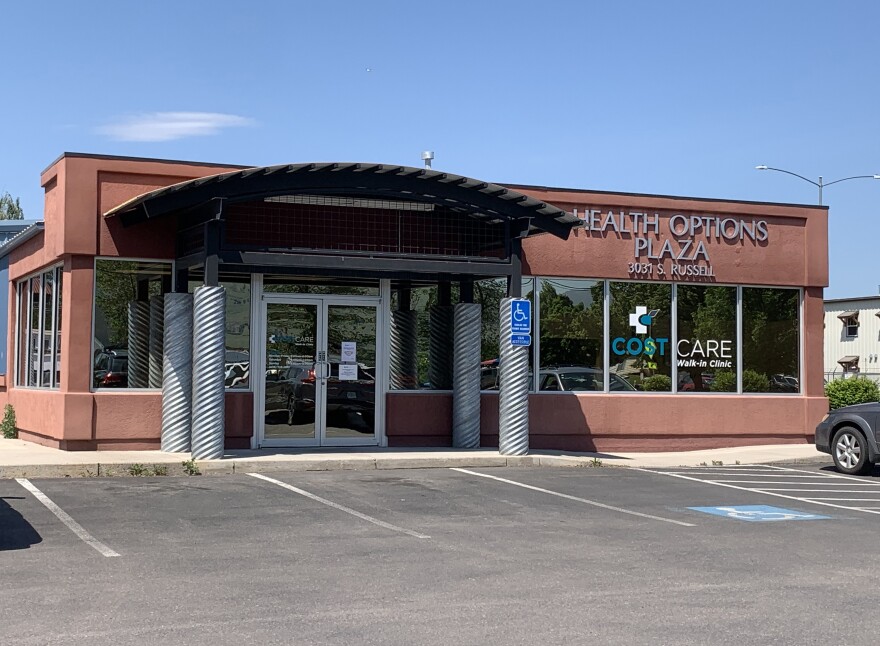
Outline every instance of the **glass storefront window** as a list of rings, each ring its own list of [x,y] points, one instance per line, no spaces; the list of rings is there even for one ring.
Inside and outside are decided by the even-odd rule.
[[[639,390],[668,392],[672,390],[672,367],[673,349],[671,345],[671,283],[610,282],[610,296],[609,342],[610,373],[626,381]]]
[[[17,295],[19,312],[17,337],[18,341],[17,358],[18,364],[17,385],[38,388],[57,388],[60,384],[61,338],[61,307],[62,267],[56,267],[18,283]]]
[[[692,285],[678,285],[676,298],[678,319],[676,352],[678,392],[737,392],[737,355],[736,330],[737,312],[735,287]]]
[[[604,281],[542,278],[539,282],[540,360],[539,389],[547,391],[604,391],[603,359]]]
[[[135,351],[136,360],[132,363],[130,349],[131,333],[138,334],[142,348],[149,347],[143,340],[149,338],[149,320],[129,315],[130,304],[145,303],[148,311],[149,298],[169,291],[171,276],[171,262],[128,261],[97,259],[95,274],[95,302],[93,368],[92,380],[94,388],[148,388],[148,359],[146,354],[142,357]]]
[[[792,289],[758,288],[742,288],[743,342],[743,392],[800,393],[799,374],[799,350],[800,342],[799,291]]]
[[[410,288],[410,310],[416,311],[417,327],[417,364],[418,374],[417,379],[412,389],[431,390],[438,389],[438,386],[430,382],[429,373],[430,318],[430,308],[438,302],[438,288],[433,286]],[[400,298],[400,289],[392,289],[391,298],[391,310],[395,311],[399,308]]]
[[[487,279],[474,282],[474,302],[481,305],[481,390],[498,390],[499,328],[499,311],[501,299],[507,295],[507,279]],[[426,390],[437,389],[451,389],[451,382],[445,386],[432,384],[430,377],[430,312],[432,307],[439,302],[437,286],[414,287],[410,291],[410,309],[417,312],[418,358],[418,389]],[[534,279],[528,278],[522,281],[522,293],[525,298],[533,299]],[[393,287],[391,297],[391,310],[395,311],[399,305],[399,290]],[[453,283],[450,290],[452,304],[459,301],[459,284]],[[448,350],[451,355],[452,349],[451,342]]]
[[[226,304],[226,318],[225,341],[226,350],[225,365],[225,384],[227,388],[248,388],[250,384],[251,296],[251,275],[221,273],[219,277],[219,285],[225,288]],[[189,292],[194,293],[195,289],[202,285],[201,271],[190,273]]]
[[[220,283],[226,290],[226,327],[225,334],[226,356],[226,371],[225,382],[227,388],[248,388],[250,381],[250,349],[251,291],[250,276],[236,277],[221,277]]]
[[[295,276],[266,274],[263,278],[263,291],[267,293],[334,295],[369,296],[379,296],[379,280],[369,280],[347,283],[342,282],[337,279],[329,279],[326,284],[321,284],[319,277],[299,277]]]
[[[474,281],[474,302],[482,305],[481,316],[482,320],[481,339],[481,390],[498,390],[499,380],[500,302],[507,294],[507,280],[503,278]],[[522,297],[532,301],[534,310],[534,288],[535,278],[522,278]],[[529,356],[530,374],[533,369],[534,344],[530,347]],[[534,383],[530,380],[530,386]]]

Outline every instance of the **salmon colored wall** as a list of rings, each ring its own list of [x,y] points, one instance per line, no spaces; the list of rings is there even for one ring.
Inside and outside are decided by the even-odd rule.
[[[827,410],[825,397],[777,396],[733,396],[686,394],[579,395],[542,393],[529,395],[530,448],[578,451],[668,451],[695,450],[733,446],[785,443],[804,443],[812,440],[813,431]],[[451,394],[441,394],[396,392],[387,394],[386,429],[389,446],[451,446]],[[484,393],[481,398],[481,447],[498,446],[498,396]]]
[[[176,223],[173,219],[147,223],[136,231],[121,232],[117,221],[108,224],[103,217],[104,211],[146,191],[193,178],[237,169],[214,165],[64,155],[43,172],[41,180],[45,192],[44,231],[10,253],[10,280],[15,280],[62,262],[64,266],[61,387],[56,391],[13,387],[15,341],[13,333],[8,337],[8,381],[0,386],[0,404],[11,403],[15,408],[21,437],[47,445],[70,449],[137,448],[158,448],[161,422],[161,395],[157,392],[91,392],[92,311],[95,255],[150,258],[173,258]],[[231,393],[227,396],[228,446],[249,445],[252,432],[252,393]],[[15,295],[10,293],[10,330],[15,330]]]
[[[51,447],[73,450],[121,450],[158,449],[160,445],[161,425],[161,393],[157,391],[125,391],[65,394],[58,391],[16,388],[9,391],[9,400],[15,408],[21,438]],[[226,449],[249,448],[253,427],[253,394],[248,392],[227,392],[225,400]]]
[[[808,397],[824,398],[824,310],[823,291],[822,287],[809,287],[804,290],[803,316],[804,344],[804,365],[801,373],[807,377],[804,381],[804,392]],[[827,412],[827,403],[822,413]]]

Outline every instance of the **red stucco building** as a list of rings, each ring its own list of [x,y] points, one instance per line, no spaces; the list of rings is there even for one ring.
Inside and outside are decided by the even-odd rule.
[[[506,296],[529,298],[534,312],[529,352],[529,444],[534,448],[611,451],[674,450],[807,441],[828,406],[823,394],[823,288],[828,282],[826,207],[616,193],[531,186],[500,186],[441,172],[380,164],[301,164],[263,168],[66,153],[43,172],[44,224],[30,227],[0,249],[8,264],[7,366],[0,383],[0,403],[14,406],[22,439],[70,450],[158,448],[171,419],[169,380],[187,369],[170,361],[169,294],[188,294],[201,285],[223,287],[222,357],[211,373],[225,388],[219,419],[199,421],[195,403],[188,404],[193,426],[218,424],[225,449],[283,446],[444,446],[453,443],[454,311],[459,304],[479,303],[478,360],[467,364],[467,377],[478,380],[481,446],[498,446],[498,358],[507,339],[499,335],[499,301]],[[191,344],[196,360],[209,333],[196,322]]]

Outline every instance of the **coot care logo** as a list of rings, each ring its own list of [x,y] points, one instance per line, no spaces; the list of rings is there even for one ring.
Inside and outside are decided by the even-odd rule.
[[[621,337],[614,338],[611,343],[612,351],[617,355],[622,356],[628,354],[632,356],[646,355],[652,358],[656,353],[663,357],[666,351],[666,347],[669,342],[669,338],[656,338],[649,336],[644,339],[634,336],[628,339]],[[635,307],[635,312],[629,315],[629,323],[634,329],[635,334],[649,334],[651,326],[659,313],[658,309],[649,310],[644,305]]]

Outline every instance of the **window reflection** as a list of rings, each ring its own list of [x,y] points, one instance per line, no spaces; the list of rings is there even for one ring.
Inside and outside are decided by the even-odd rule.
[[[610,293],[610,337],[609,342],[610,372],[624,379],[639,390],[669,392],[672,388],[671,370],[673,350],[671,346],[671,284],[655,283],[611,282],[609,287]]]
[[[603,357],[604,281],[562,279],[540,279],[539,305],[540,309],[540,360],[539,389],[543,391],[604,391],[603,368]],[[629,385],[622,377],[615,377],[615,385],[627,384],[620,389],[626,390]]]
[[[799,374],[799,291],[791,289],[755,288],[742,288],[743,327],[743,392],[800,393]]]
[[[737,392],[736,301],[736,287],[689,285],[679,285],[677,289],[678,339],[676,350],[676,359],[678,367],[678,392]]]
[[[225,339],[225,384],[227,388],[247,388],[250,383],[251,295],[251,275],[241,274],[221,273],[219,277],[219,285],[225,289],[226,316]],[[192,292],[203,284],[201,271],[190,272],[189,291]]]
[[[93,388],[157,388],[161,386],[154,378],[152,387],[150,381],[149,357],[150,319],[150,300],[166,292],[170,288],[171,262],[124,261],[99,259],[96,263],[93,375]]]

